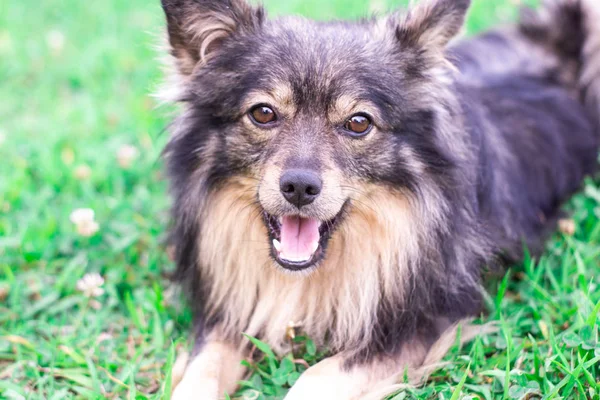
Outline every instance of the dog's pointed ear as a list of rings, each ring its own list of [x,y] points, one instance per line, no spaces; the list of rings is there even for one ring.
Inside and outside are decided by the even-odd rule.
[[[260,28],[264,19],[264,9],[251,7],[245,0],[161,0],[166,17],[170,50],[175,59],[180,73],[185,76],[190,75],[198,66],[203,64],[214,53],[218,52],[224,41],[234,36],[252,33]]]
[[[449,41],[457,35],[461,30],[464,24],[467,13],[471,4],[471,0],[420,0],[419,4],[413,6],[408,12],[391,18],[395,28],[395,36],[402,46],[407,47],[414,47],[423,49],[436,51],[445,48]]]

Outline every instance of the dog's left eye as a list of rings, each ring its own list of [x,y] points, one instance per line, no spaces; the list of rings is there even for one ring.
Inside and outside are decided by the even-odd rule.
[[[353,136],[363,136],[368,134],[371,130],[373,126],[371,119],[367,116],[363,114],[356,114],[348,119],[343,127]]]
[[[258,105],[250,110],[249,115],[253,122],[259,125],[267,125],[272,123],[276,121],[277,117],[275,111],[271,108],[265,105]]]

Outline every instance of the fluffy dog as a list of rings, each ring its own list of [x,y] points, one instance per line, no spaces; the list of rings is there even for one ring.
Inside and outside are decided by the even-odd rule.
[[[292,320],[321,347],[332,356],[306,371],[285,399],[358,399],[406,369],[416,370],[439,356],[439,343],[458,321],[481,312],[480,278],[484,268],[521,259],[524,246],[535,252],[542,249],[545,236],[553,230],[561,203],[580,187],[583,177],[596,169],[600,134],[600,7],[595,0],[549,0],[540,11],[525,12],[519,25],[449,44],[462,28],[470,0],[423,0],[406,12],[355,22],[315,22],[298,17],[266,18],[264,10],[240,0],[162,0],[167,22],[172,69],[166,96],[182,105],[165,152],[174,200],[172,238],[176,248],[177,277],[188,293],[194,313],[195,346],[182,374],[176,374],[174,398],[214,400],[234,390],[244,371],[240,364],[250,349],[241,332],[258,337],[279,352],[287,351],[286,329]]]

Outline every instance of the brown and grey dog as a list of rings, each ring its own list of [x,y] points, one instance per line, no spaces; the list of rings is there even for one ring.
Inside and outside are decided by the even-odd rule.
[[[176,247],[177,277],[189,295],[194,314],[194,350],[182,369],[176,372],[174,398],[214,400],[233,390],[244,373],[239,361],[248,356],[249,347],[241,332],[260,338],[280,353],[287,351],[286,329],[292,320],[332,356],[306,371],[285,399],[359,399],[408,369],[417,370],[440,356],[445,336],[458,321],[481,312],[480,278],[483,268],[521,259],[524,244],[533,251],[542,250],[544,237],[552,231],[561,203],[577,190],[584,176],[595,171],[600,140],[600,6],[596,0],[548,0],[541,10],[525,12],[519,25],[450,44],[462,28],[470,0],[423,0],[406,12],[354,22],[316,22],[297,17],[267,19],[262,8],[250,6],[243,0],[163,0],[173,64],[168,97],[182,104],[182,112],[172,125],[171,138],[165,152],[174,200],[172,240]]]

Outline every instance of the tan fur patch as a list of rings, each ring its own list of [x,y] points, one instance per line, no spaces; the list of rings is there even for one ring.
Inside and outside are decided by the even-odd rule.
[[[428,210],[416,206],[409,196],[379,186],[355,183],[353,191],[346,194],[352,199],[352,204],[344,221],[332,237],[325,260],[309,276],[284,272],[269,256],[270,246],[265,226],[261,219],[260,210],[255,202],[256,181],[248,179],[235,179],[223,188],[211,195],[205,215],[201,215],[202,231],[200,246],[200,264],[210,276],[213,284],[209,302],[212,311],[222,313],[225,337],[236,339],[241,337],[241,332],[259,336],[281,353],[289,347],[285,340],[286,328],[290,322],[298,323],[320,345],[324,344],[326,335],[330,334],[328,344],[331,349],[360,347],[369,341],[380,296],[401,296],[396,283],[408,280],[408,267],[418,256],[419,236],[426,232],[431,217],[422,214]],[[395,304],[402,304],[402,298],[397,298]]]
[[[295,105],[293,99],[293,93],[291,88],[288,83],[282,82],[272,83],[271,90],[264,92],[252,92],[247,95],[243,102],[243,109],[248,110],[255,105],[262,104],[267,104],[275,108],[277,112],[283,116],[291,119],[296,113]]]
[[[342,125],[348,118],[357,113],[361,112],[365,112],[372,116],[377,120],[381,119],[378,114],[376,106],[368,102],[358,100],[355,96],[345,94],[338,97],[334,103],[329,113],[329,119],[331,123]]]

